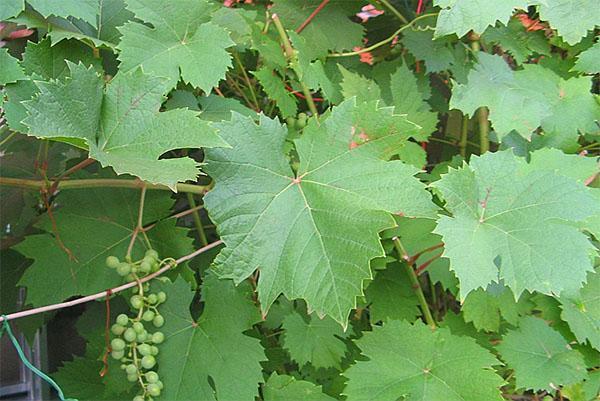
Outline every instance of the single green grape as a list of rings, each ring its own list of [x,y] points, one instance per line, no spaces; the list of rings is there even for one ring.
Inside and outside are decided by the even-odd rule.
[[[133,328],[127,328],[123,334],[123,338],[128,342],[134,342],[136,339],[137,335]]]
[[[164,324],[164,319],[162,315],[156,315],[152,321],[153,325],[158,328],[162,327]]]
[[[155,366],[156,362],[154,356],[150,355],[146,355],[141,359],[141,363],[142,367],[146,369],[150,369]]]
[[[151,346],[147,344],[141,344],[137,346],[137,349],[142,356],[151,355]]]
[[[151,271],[154,272],[158,271],[160,266],[158,262],[156,261],[155,260],[152,264],[152,266]]]
[[[159,380],[159,376],[156,372],[152,371],[150,371],[144,374],[148,383],[157,383]]]
[[[158,252],[157,251],[153,249],[150,249],[145,252],[145,257],[149,257],[153,259],[158,260],[159,258]]]
[[[142,297],[139,295],[134,295],[130,298],[130,302],[133,308],[135,309],[139,309],[143,307],[144,303],[143,297]]]
[[[138,395],[134,397],[132,401],[145,401],[144,397],[140,395]]]
[[[124,357],[124,351],[122,350],[113,350],[111,353],[112,358],[119,360]]]
[[[153,383],[150,383],[146,388],[147,392],[152,396],[159,396],[161,392],[161,391],[157,384]]]
[[[124,341],[122,339],[118,338],[114,338],[111,342],[111,349],[115,351],[120,351],[124,350],[126,345]]]
[[[127,315],[125,314],[119,314],[116,319],[116,323],[122,326],[127,326],[129,322],[129,319]]]
[[[119,275],[123,277],[128,276],[131,272],[131,267],[128,263],[122,262],[117,266],[116,270]]]
[[[146,331],[142,331],[144,332],[137,334],[136,338],[137,342],[141,342],[140,343],[144,342],[148,339],[148,335]]]
[[[128,364],[130,365],[126,365],[125,370],[128,375],[130,375],[137,374],[138,370],[137,366],[133,364]]]
[[[137,374],[133,374],[135,375],[127,375],[127,380],[130,382],[135,382],[139,379],[138,378]]]
[[[156,304],[158,301],[158,295],[156,294],[149,294],[147,297],[147,299],[148,303],[152,304]]]
[[[152,269],[152,263],[148,261],[144,260],[140,263],[139,270],[143,273],[149,273]]]
[[[113,324],[111,327],[111,332],[115,335],[119,336],[120,335],[124,332],[126,328],[124,326],[117,324]]]
[[[131,273],[133,274],[137,273],[139,269],[138,268],[137,266],[133,265],[131,267]]]
[[[133,323],[132,327],[137,334],[142,333],[144,330],[144,326],[142,322],[141,322],[138,321]]]
[[[165,338],[164,334],[162,332],[158,331],[154,333],[153,333],[151,338],[153,343],[155,344],[159,344],[163,342]]]
[[[162,303],[166,301],[167,297],[166,293],[163,291],[161,291],[157,294],[158,300],[161,304]]]
[[[143,313],[142,318],[143,320],[148,322],[153,320],[155,316],[155,313],[151,310],[147,310]]]
[[[155,356],[158,355],[159,351],[159,348],[155,346],[151,346],[151,355]]]
[[[162,390],[164,386],[162,382],[162,381],[159,380],[156,384],[158,385],[161,390]]]
[[[107,267],[115,269],[119,266],[120,262],[118,258],[114,256],[108,256],[106,259],[106,263]]]

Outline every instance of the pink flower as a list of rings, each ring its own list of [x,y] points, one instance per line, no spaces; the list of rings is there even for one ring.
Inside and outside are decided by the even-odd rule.
[[[374,5],[370,4],[362,7],[362,11],[356,14],[357,17],[361,18],[362,23],[368,22],[369,18],[371,18],[376,17],[384,13],[384,12],[385,11],[376,9]]]

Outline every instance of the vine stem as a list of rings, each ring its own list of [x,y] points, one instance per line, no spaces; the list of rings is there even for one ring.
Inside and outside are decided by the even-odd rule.
[[[489,113],[487,107],[481,107],[477,112],[478,126],[480,138],[480,154],[486,153],[489,149],[489,133],[490,127],[488,117]]]
[[[111,293],[114,294],[129,289],[138,285],[138,283],[143,283],[151,280],[161,275],[170,269],[203,253],[222,244],[223,240],[218,240],[199,249],[172,262],[168,263],[163,267],[157,271],[138,280],[127,283],[117,287],[70,301],[27,310],[6,315],[4,317],[0,316],[0,322],[7,320],[11,320],[46,312],[66,308],[104,298]]]
[[[284,48],[284,51],[290,65],[298,77],[299,78],[300,76],[293,66],[293,63],[295,55],[294,50],[292,46],[288,36],[277,14],[273,14],[271,17],[277,30]],[[312,95],[309,88],[306,85],[306,84],[299,79],[300,85],[309,109],[314,116],[318,119],[318,111]]]
[[[328,4],[330,0],[323,0],[319,5],[296,30],[295,33],[300,34],[324,7]]]
[[[463,114],[462,118],[461,135],[460,139],[459,146],[460,155],[464,158],[466,158],[466,152],[468,141],[468,123],[469,119],[468,116]]]
[[[192,211],[192,215],[200,241],[203,246],[207,246],[208,242],[204,228],[198,211],[199,209],[195,201],[193,194],[187,193],[187,199]]]
[[[126,255],[125,257],[127,261],[131,261],[131,254],[135,241],[137,237],[140,232],[144,232],[143,223],[143,214],[145,202],[146,189],[145,184],[141,190],[139,207],[137,223],[132,235],[130,242],[127,249]]]
[[[144,183],[143,181],[136,179],[132,180],[112,179],[75,179],[71,180],[65,180],[60,182],[57,189],[101,188],[121,188],[140,189],[145,185],[147,189],[154,190],[170,190],[172,189],[164,185]],[[46,185],[46,181],[42,180],[22,179],[4,177],[0,177],[0,186],[18,187],[36,190],[42,190]],[[177,192],[189,193],[203,195],[207,192],[210,186],[178,183],[176,186]]]
[[[426,323],[433,329],[437,327],[424,294],[417,275],[411,263],[407,259],[407,254],[403,245],[398,237],[393,238],[394,245],[399,257],[399,261],[404,265],[424,315]]]
[[[397,36],[405,30],[413,26],[416,22],[420,20],[438,15],[438,13],[431,13],[427,14],[424,14],[417,17],[405,25],[400,28],[396,31],[389,37],[368,47],[355,51],[343,53],[332,53],[328,54],[328,57],[345,57],[359,55],[363,53],[369,52],[378,48],[384,45],[393,41],[396,36]]]
[[[236,51],[233,52],[233,57],[241,71],[244,79],[247,85],[250,92],[251,97],[255,107],[255,112],[260,112],[260,106],[255,93],[254,88],[246,71],[239,55]]]

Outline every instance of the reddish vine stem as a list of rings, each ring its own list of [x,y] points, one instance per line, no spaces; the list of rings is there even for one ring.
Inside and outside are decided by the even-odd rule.
[[[295,31],[298,34],[300,34],[324,7],[328,4],[330,0],[323,0],[319,5]]]
[[[48,191],[50,195],[55,193],[61,180],[67,178],[72,174],[94,163],[96,161],[90,157],[67,170],[53,180],[52,184]]]
[[[110,314],[111,316],[110,307],[110,296],[112,295],[112,291],[109,289],[106,290],[105,305],[106,310],[105,331],[105,351],[102,358],[103,366],[102,370],[99,373],[100,376],[103,377],[108,373],[109,366],[108,365],[108,357],[112,350],[110,343]]]
[[[409,264],[414,264],[414,263],[419,257],[425,253],[429,252],[442,247],[444,246],[444,243],[440,243],[425,249],[406,259]]]
[[[103,298],[110,294],[115,294],[134,287],[138,285],[138,281],[132,281],[117,287],[70,301],[49,305],[42,307],[27,310],[6,315],[4,317],[0,316],[0,322],[7,320],[11,320],[46,312],[66,308],[96,300]],[[140,279],[139,282],[142,283],[149,281],[161,275],[170,269],[203,253],[222,244],[223,240],[219,240],[212,243],[178,259],[170,263],[166,263],[164,267],[153,273]]]
[[[440,252],[440,253],[434,256],[425,262],[420,265],[415,269],[415,273],[418,275],[419,275],[433,262],[442,256],[443,252]]]

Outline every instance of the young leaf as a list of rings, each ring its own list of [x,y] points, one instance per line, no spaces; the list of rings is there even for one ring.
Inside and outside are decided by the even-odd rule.
[[[258,285],[259,300],[265,312],[281,292],[290,299],[301,298],[306,299],[310,311],[327,314],[345,326],[349,311],[355,306],[355,297],[362,294],[362,281],[371,277],[369,260],[384,255],[377,233],[383,229],[393,226],[394,222],[389,213],[401,212],[411,217],[432,214],[433,208],[428,194],[413,176],[416,170],[398,161],[387,162],[381,159],[389,150],[401,144],[405,136],[399,133],[374,139],[358,147],[352,147],[354,102],[344,102],[321,124],[312,121],[295,144],[301,161],[298,172],[293,172],[282,151],[287,130],[275,121],[262,117],[259,126],[249,119],[234,115],[231,122],[218,125],[223,137],[233,145],[232,150],[207,150],[207,171],[216,181],[215,188],[204,198],[210,215],[217,224],[222,238],[227,246],[216,259],[215,266],[220,275],[241,282],[259,268],[261,273]]]
[[[435,232],[442,235],[445,245],[444,255],[450,259],[450,265],[457,275],[460,282],[460,294],[463,299],[473,290],[501,280],[511,289],[517,298],[526,290],[558,295],[562,290],[577,290],[585,279],[586,273],[593,268],[588,254],[593,250],[592,244],[573,224],[597,213],[600,207],[587,188],[571,178],[558,175],[551,171],[538,169],[513,155],[510,150],[471,158],[470,165],[457,170],[453,169],[432,185],[440,191],[446,201],[446,207],[454,217],[441,216]]]
[[[439,328],[433,331],[422,323],[411,324],[399,321],[390,321],[382,327],[375,326],[372,332],[367,332],[356,343],[364,355],[368,357],[368,361],[360,360],[343,374],[349,379],[348,385],[344,391],[349,401],[375,400],[382,401],[395,401],[401,398],[407,401],[427,400],[432,401],[459,401],[502,400],[498,387],[503,384],[503,379],[493,371],[492,365],[499,365],[498,361],[491,353],[480,346],[471,338],[454,336],[447,328]]]
[[[283,338],[283,348],[289,351],[291,358],[301,366],[305,365],[309,363],[316,368],[326,368],[333,367],[341,371],[341,361],[348,349],[342,339],[347,337],[351,333],[344,332],[340,326],[332,319],[328,317],[321,319],[316,316],[308,315],[308,322],[298,312],[293,312],[284,318],[282,327],[285,331]]]
[[[323,393],[320,387],[310,382],[302,380],[296,380],[294,377],[286,375],[280,375],[273,373],[269,378],[264,388],[264,401],[293,401],[297,400],[312,401],[335,401],[335,399]]]
[[[531,56],[535,54],[544,55],[550,55],[550,45],[544,34],[544,30],[532,31],[528,31],[518,19],[512,18],[507,26],[498,24],[494,27],[487,29],[481,38],[483,41],[499,45],[503,50],[507,52],[513,57],[517,64],[522,64]]]
[[[531,389],[535,391],[543,390],[552,391],[559,386],[579,382],[587,377],[586,367],[582,356],[578,351],[571,349],[566,340],[556,331],[551,328],[541,319],[530,316],[522,319],[517,330],[508,330],[501,344],[497,348],[502,357],[515,372],[517,388]]]
[[[162,154],[173,149],[204,146],[227,146],[217,135],[216,131],[208,123],[197,118],[197,112],[181,109],[164,112],[158,111],[169,84],[162,79],[145,75],[139,70],[125,74],[119,73],[104,89],[102,79],[92,70],[80,65],[69,64],[71,76],[61,81],[37,82],[41,92],[34,100],[25,103],[30,116],[25,120],[30,135],[46,138],[66,138],[84,141],[88,148],[90,156],[101,162],[102,166],[112,166],[118,174],[129,173],[155,184],[164,184],[175,190],[176,182],[196,179],[198,172],[198,164],[190,158],[158,159]],[[164,135],[168,128],[170,135]]]
[[[209,21],[210,13],[216,8],[206,0],[187,0],[169,3],[158,0],[127,0],[128,9],[133,12],[138,19],[148,24],[152,24],[152,28],[144,24],[136,22],[130,22],[118,29],[123,36],[118,46],[119,51],[120,68],[122,72],[137,70],[140,65],[145,72],[161,77],[166,77],[168,81],[167,89],[174,87],[181,76],[182,80],[209,93],[225,75],[228,68],[232,66],[231,57],[226,49],[234,44],[225,29]]]
[[[260,362],[266,359],[258,340],[244,335],[244,331],[249,329],[261,319],[252,302],[250,286],[246,284],[235,287],[231,281],[218,280],[213,273],[209,272],[203,276],[201,296],[205,305],[202,314],[198,320],[194,320],[189,314],[189,308],[194,296],[188,284],[180,277],[172,284],[163,284],[162,289],[167,293],[167,301],[160,307],[165,319],[165,326],[161,329],[165,333],[166,339],[158,358],[160,375],[164,383],[163,397],[167,400],[190,400],[194,399],[222,401],[251,400],[258,394],[258,383],[263,381]]]

